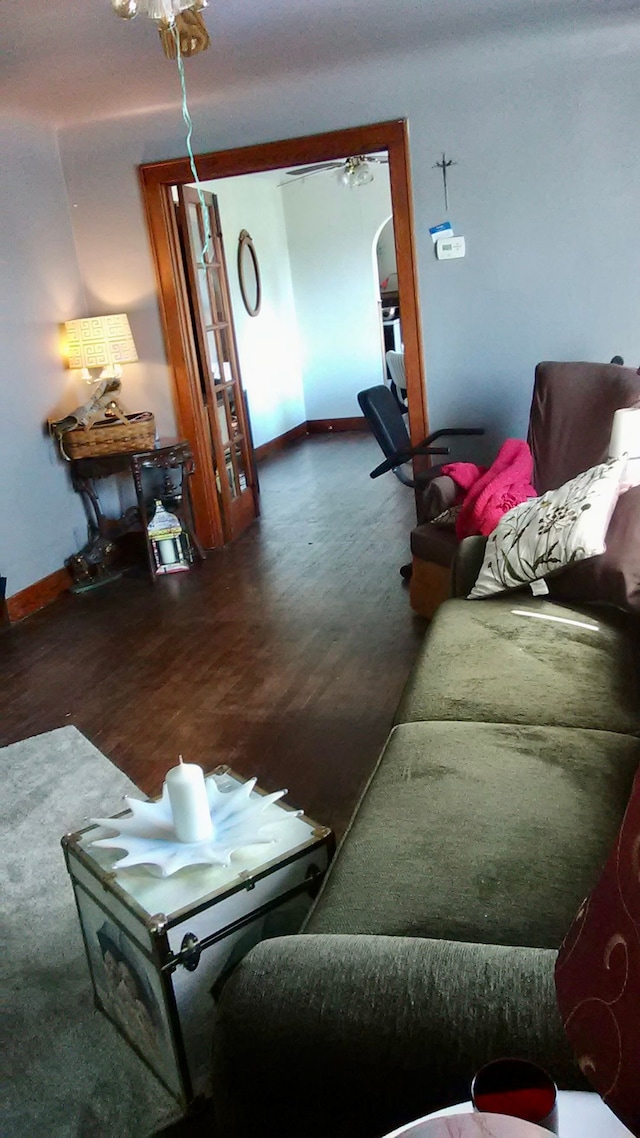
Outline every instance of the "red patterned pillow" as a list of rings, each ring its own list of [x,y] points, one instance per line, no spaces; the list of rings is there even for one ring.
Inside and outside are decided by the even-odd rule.
[[[640,772],[636,777],[627,810],[613,850],[596,887],[583,904],[559,952],[555,973],[556,992],[564,1027],[582,1070],[611,1109],[636,1136],[640,1136]]]

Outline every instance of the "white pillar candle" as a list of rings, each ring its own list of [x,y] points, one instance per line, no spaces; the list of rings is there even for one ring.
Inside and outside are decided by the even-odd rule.
[[[177,552],[175,539],[171,538],[157,540],[158,551],[160,562],[165,565],[169,565],[176,564],[179,559]]]
[[[184,762],[179,755],[179,765],[168,771],[165,779],[174,823],[175,832],[179,841],[186,843],[206,841],[213,837],[213,829],[203,771],[198,765]]]

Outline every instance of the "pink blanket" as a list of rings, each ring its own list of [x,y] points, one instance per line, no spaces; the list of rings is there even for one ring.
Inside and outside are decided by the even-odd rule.
[[[452,478],[464,493],[459,496],[462,506],[456,525],[456,532],[459,539],[476,534],[488,535],[494,530],[504,513],[529,498],[537,496],[537,492],[531,484],[533,461],[530,450],[526,442],[516,439],[508,439],[502,446],[494,462],[488,469],[471,463],[451,463],[443,466],[442,473]]]

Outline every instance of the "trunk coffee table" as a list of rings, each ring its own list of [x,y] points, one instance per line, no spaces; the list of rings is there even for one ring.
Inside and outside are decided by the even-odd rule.
[[[97,1007],[109,1017],[120,1032],[184,1108],[208,1092],[215,1018],[215,996],[228,971],[260,939],[298,932],[324,875],[335,847],[333,833],[278,801],[270,809],[282,812],[270,844],[248,846],[233,853],[230,866],[191,866],[169,877],[154,876],[141,867],[113,871],[123,852],[93,846],[91,840],[107,836],[107,830],[94,825],[62,838],[68,871],[71,876]],[[235,790],[246,781],[224,766],[210,774],[221,792]],[[255,787],[250,794],[263,794]]]

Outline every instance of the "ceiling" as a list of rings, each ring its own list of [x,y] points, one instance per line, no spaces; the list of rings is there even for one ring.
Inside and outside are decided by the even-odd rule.
[[[634,13],[640,16],[640,0],[212,0],[204,15],[212,40],[211,49],[187,61],[190,98],[226,90],[231,85],[248,85],[276,74],[322,69],[372,57],[442,45],[478,36],[493,37],[505,32],[552,31],[565,25],[577,29],[618,21]],[[36,118],[54,125],[133,113],[178,102],[179,90],[173,74],[167,82],[168,71],[176,66],[164,58],[155,25],[143,15],[128,23],[113,14],[109,0],[2,0],[0,27],[0,105],[5,112]]]

